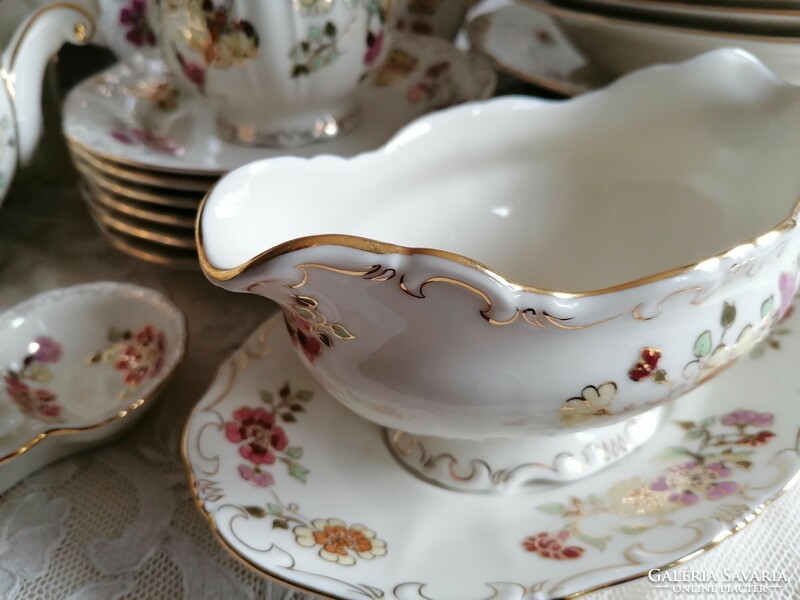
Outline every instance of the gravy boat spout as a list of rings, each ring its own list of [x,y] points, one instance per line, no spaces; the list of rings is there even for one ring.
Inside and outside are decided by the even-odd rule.
[[[224,177],[205,200],[198,221],[198,243],[203,270],[212,282],[230,290],[260,294],[279,303],[299,354],[324,387],[358,414],[389,429],[388,444],[401,460],[427,478],[449,487],[494,490],[501,480],[507,488],[531,483],[521,466],[534,458],[552,465],[550,479],[563,480],[586,474],[626,454],[655,430],[659,406],[713,377],[765,338],[790,307],[797,286],[800,243],[796,221],[800,171],[800,90],[778,79],[752,56],[737,50],[719,50],[676,66],[659,66],[635,73],[600,91],[564,103],[513,97],[457,107],[413,122],[380,150],[353,158],[275,159],[250,164]],[[498,469],[516,475],[497,478]]]

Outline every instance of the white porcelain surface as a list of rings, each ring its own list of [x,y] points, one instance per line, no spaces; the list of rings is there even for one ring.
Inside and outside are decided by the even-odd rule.
[[[381,62],[388,44],[388,28],[393,0],[274,0],[254,3],[249,0],[228,0],[224,3],[205,0],[165,0],[160,3],[161,46],[163,57],[185,88],[206,97],[217,113],[222,137],[240,143],[277,147],[292,147],[335,137],[355,127],[359,119],[356,93],[360,81]]]
[[[781,10],[759,7],[757,2],[743,7],[730,7],[688,2],[677,2],[654,0],[569,0],[563,3],[556,0],[555,5],[565,4],[566,8],[575,7],[585,9],[590,12],[594,10],[610,10],[621,17],[626,18],[660,21],[671,24],[728,31],[732,30],[758,34],[795,36],[800,28],[800,11],[790,10],[786,6]]]
[[[687,391],[716,375],[773,328],[797,287],[800,236],[794,218],[800,181],[800,90],[779,80],[752,56],[727,49],[682,64],[643,70],[602,90],[563,103],[512,97],[459,107],[416,120],[380,150],[354,158],[277,159],[251,164],[224,177],[207,197],[199,215],[201,265],[212,282],[231,291],[261,294],[279,303],[296,338],[298,351],[329,392],[368,420],[412,434],[478,440],[585,429],[626,419]]]
[[[156,61],[142,66],[144,73],[122,65],[113,67],[102,74],[73,88],[65,101],[63,127],[66,136],[74,143],[117,162],[157,171],[218,176],[232,169],[266,157],[286,156],[286,151],[246,147],[223,142],[216,133],[213,114],[201,100],[178,93],[176,104],[163,100],[172,98],[172,92],[163,86],[166,81],[163,66]],[[445,41],[430,37],[397,34],[394,38],[393,50],[382,70],[365,81],[357,92],[363,116],[360,127],[350,135],[326,143],[292,150],[291,155],[305,156],[326,153],[348,156],[378,147],[406,123],[432,110],[460,102],[490,97],[494,90],[497,77],[484,60],[461,52]],[[432,66],[443,63],[448,66],[432,78],[427,73]]]
[[[532,6],[513,4],[490,13],[481,15],[470,21],[467,31],[470,47],[490,60],[496,68],[522,80],[567,96],[574,96],[601,87],[609,82],[609,76],[593,67],[575,48],[546,13]]]
[[[59,2],[35,9],[19,26],[7,46],[0,54],[0,203],[4,197],[19,162],[28,164],[42,131],[41,96],[43,74],[47,62],[66,41],[82,45],[91,38],[95,28],[94,17],[97,13],[96,4],[93,11],[80,5],[67,2]]]
[[[129,284],[102,282],[58,289],[35,296],[0,315],[0,369],[3,380],[0,403],[0,493],[43,466],[85,448],[113,439],[138,421],[152,403],[152,399],[182,360],[186,343],[186,325],[181,311],[158,292]]]
[[[224,546],[264,574],[327,598],[425,600],[542,600],[562,597],[637,577],[711,547],[751,521],[775,495],[795,480],[800,465],[797,443],[800,424],[796,408],[800,386],[798,320],[795,316],[783,325],[794,334],[776,337],[759,358],[742,357],[742,364],[676,402],[668,420],[640,451],[596,477],[527,494],[503,497],[457,494],[422,483],[397,465],[385,446],[380,428],[365,421],[333,401],[292,352],[281,323],[273,320],[258,329],[220,368],[216,379],[190,415],[184,434],[183,451],[199,505]],[[258,440],[273,439],[271,464]],[[791,593],[792,581],[776,583],[775,588]],[[269,428],[269,435],[254,437]]]
[[[678,62],[715,49],[731,47],[740,48],[755,55],[783,79],[795,84],[800,84],[800,39],[789,37],[784,38],[728,33],[657,24],[586,13],[555,6],[536,0],[526,0],[549,15],[587,59],[594,65],[612,75],[622,75],[653,64]]]

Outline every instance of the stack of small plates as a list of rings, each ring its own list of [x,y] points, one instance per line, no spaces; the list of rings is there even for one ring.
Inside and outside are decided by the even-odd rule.
[[[361,85],[358,97],[362,119],[356,131],[335,140],[288,151],[231,145],[220,140],[214,128],[214,117],[204,100],[181,92],[170,79],[159,59],[149,59],[133,66],[118,64],[78,85],[68,94],[63,111],[63,129],[76,167],[82,179],[82,187],[91,215],[111,246],[139,258],[164,265],[195,268],[197,264],[193,225],[202,198],[224,173],[258,159],[288,155],[309,157],[320,154],[351,156],[381,146],[406,124],[428,112],[467,101],[489,98],[497,85],[495,73],[484,59],[460,51],[445,40],[405,33],[396,37],[384,66]]]
[[[781,77],[795,84],[800,83],[800,1],[791,0],[549,0],[524,0],[531,6],[548,14],[588,60],[595,66],[614,77],[653,64],[683,61],[704,52],[723,47],[738,47],[754,54]]]

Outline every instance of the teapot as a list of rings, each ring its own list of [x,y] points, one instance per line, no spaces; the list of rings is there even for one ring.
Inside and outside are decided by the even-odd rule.
[[[679,65],[664,65],[636,72],[600,91],[561,103],[514,96],[459,106],[412,122],[380,150],[348,159],[333,157],[267,159],[225,175],[201,205],[197,235],[201,266],[212,283],[232,291],[259,294],[278,302],[295,348],[313,375],[343,404],[387,430],[386,441],[399,460],[422,477],[449,488],[494,491],[498,484],[529,485],[530,464],[552,465],[552,480],[563,481],[586,475],[622,457],[659,427],[656,410],[726,370],[768,335],[790,308],[800,272],[800,170],[800,89],[781,80],[752,55],[724,48]]]
[[[43,74],[47,62],[65,42],[83,44],[89,41],[95,29],[94,13],[87,6],[65,2],[58,2],[40,8],[28,16],[16,30],[8,46],[0,56],[0,203],[4,197],[18,164],[27,164],[31,159],[42,131],[41,97]]]

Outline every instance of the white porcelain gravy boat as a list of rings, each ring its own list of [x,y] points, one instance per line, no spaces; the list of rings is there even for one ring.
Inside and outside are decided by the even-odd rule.
[[[800,238],[795,222],[800,179],[800,90],[781,81],[749,54],[723,49],[676,66],[656,67],[628,76],[602,91],[563,103],[513,97],[464,106],[415,121],[379,151],[354,158],[278,159],[254,163],[227,175],[207,197],[197,222],[202,269],[214,283],[233,291],[258,293],[279,303],[305,363],[335,397],[364,417],[391,430],[390,445],[403,461],[426,477],[449,487],[463,488],[455,465],[496,465],[475,489],[494,490],[492,473],[517,469],[526,460],[553,461],[556,481],[584,475],[630,451],[658,426],[653,408],[699,385],[753,347],[787,311],[797,285]],[[436,455],[456,461],[445,468],[434,467]],[[514,485],[530,483],[521,475]]]
[[[99,10],[94,0],[83,0],[83,5],[64,1],[56,2],[41,7],[26,18],[17,29],[8,46],[0,55],[0,203],[5,195],[18,164],[25,164],[31,159],[42,131],[41,96],[43,73],[47,62],[65,42],[81,44],[88,42],[95,30],[94,16]]]

